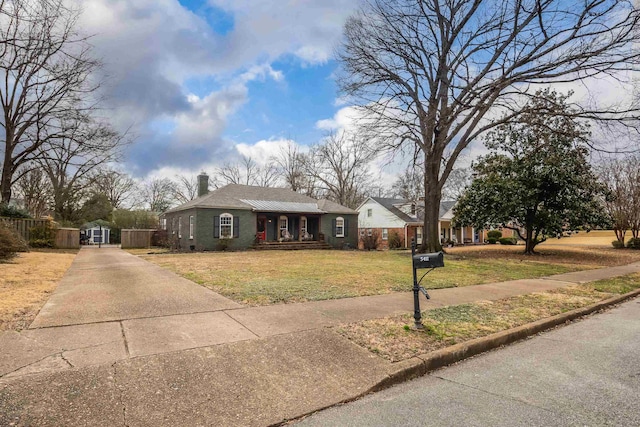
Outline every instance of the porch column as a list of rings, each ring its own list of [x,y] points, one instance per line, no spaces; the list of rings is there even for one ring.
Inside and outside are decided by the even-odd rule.
[[[460,228],[461,232],[461,241],[460,243],[464,244],[464,228],[466,227],[462,227]]]
[[[442,242],[442,236],[441,223],[442,222],[438,221],[438,241],[441,242]]]
[[[472,239],[473,243],[476,243],[475,232],[475,228],[473,227],[472,226],[471,231]]]

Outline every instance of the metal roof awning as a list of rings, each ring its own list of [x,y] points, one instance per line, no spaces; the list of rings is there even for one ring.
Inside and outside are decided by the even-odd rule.
[[[288,202],[261,200],[251,200],[241,199],[242,202],[252,206],[254,211],[277,212],[303,213],[314,214],[314,213],[321,214],[327,213],[318,208],[316,203],[308,203]]]

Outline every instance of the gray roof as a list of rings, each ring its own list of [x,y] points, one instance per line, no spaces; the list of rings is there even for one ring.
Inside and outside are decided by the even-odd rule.
[[[375,201],[397,216],[399,218],[405,222],[410,223],[422,223],[424,220],[424,209],[423,211],[424,202],[417,202],[419,203],[416,210],[416,215],[410,215],[398,208],[398,206],[411,203],[409,200],[400,198],[389,198],[371,197],[371,199]],[[441,218],[455,205],[456,201],[443,201],[440,203],[439,216]]]
[[[348,213],[357,214],[357,212],[335,203],[322,200],[317,200],[285,188],[278,188],[251,186],[236,184],[230,184],[167,211],[169,213],[195,208],[210,208],[233,209],[273,212],[318,213]]]
[[[317,200],[318,207],[324,211],[329,213],[342,214],[358,214],[357,211],[344,206],[329,200],[325,199]]]

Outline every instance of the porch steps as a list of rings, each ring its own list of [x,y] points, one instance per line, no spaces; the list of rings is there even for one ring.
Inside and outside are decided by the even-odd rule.
[[[307,241],[299,242],[295,242],[263,242],[259,244],[253,245],[253,248],[257,250],[307,250],[316,249],[320,250],[323,249],[333,249],[329,244],[325,242],[315,241]]]

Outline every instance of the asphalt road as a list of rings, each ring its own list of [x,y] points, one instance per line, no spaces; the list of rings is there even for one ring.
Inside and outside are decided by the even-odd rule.
[[[636,298],[618,307],[499,350],[476,357],[415,380],[348,404],[323,411],[301,421],[300,426],[563,426],[640,426],[640,299]]]

